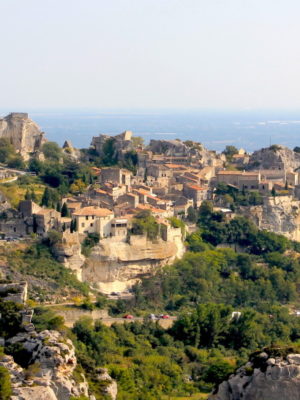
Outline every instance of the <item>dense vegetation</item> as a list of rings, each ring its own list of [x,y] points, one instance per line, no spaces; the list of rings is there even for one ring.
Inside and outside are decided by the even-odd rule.
[[[47,244],[39,243],[33,243],[35,244],[14,250],[10,248],[7,249],[6,260],[9,267],[9,271],[8,278],[16,279],[21,274],[22,280],[27,279],[30,286],[30,293],[32,293],[34,301],[36,299],[42,302],[48,299],[59,298],[62,296],[74,296],[79,294],[85,296],[89,293],[88,284],[79,282],[74,273],[55,260],[51,253],[50,249]]]

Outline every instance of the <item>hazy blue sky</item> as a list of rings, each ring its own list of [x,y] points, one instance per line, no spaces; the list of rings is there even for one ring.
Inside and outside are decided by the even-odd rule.
[[[25,110],[31,107],[82,107],[129,108],[133,107],[200,108],[300,108],[300,0],[295,0],[0,0],[0,107]]]

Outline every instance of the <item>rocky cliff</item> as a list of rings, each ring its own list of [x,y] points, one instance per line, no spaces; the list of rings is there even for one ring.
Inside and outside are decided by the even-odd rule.
[[[76,371],[77,361],[74,347],[72,341],[66,338],[59,332],[46,330],[39,333],[35,332],[34,327],[28,332],[21,332],[7,341],[6,345],[22,346],[23,352],[22,362],[30,364],[27,368],[23,368],[15,362],[12,356],[6,355],[2,356],[0,360],[0,365],[6,368],[10,372],[13,392],[12,400],[70,400],[71,397],[85,396],[91,400],[96,398],[89,393],[89,386],[83,373]],[[104,394],[108,394],[112,400],[116,400],[117,390],[117,385],[108,374],[106,369],[98,368],[99,380],[105,382],[103,386]]]
[[[132,236],[130,245],[125,241],[114,240],[114,238],[101,240],[99,244],[93,248],[91,255],[88,257],[82,269],[82,280],[91,283],[104,293],[109,293],[113,291],[121,292],[130,287],[142,277],[150,274],[165,265],[171,262],[177,257],[181,257],[184,252],[184,246],[181,240],[170,242],[159,240],[155,242],[150,241],[144,236]]]
[[[94,247],[89,257],[85,258],[81,253],[80,236],[76,233],[64,233],[62,243],[57,244],[53,249],[56,258],[66,266],[75,272],[79,280],[87,282],[104,293],[110,293],[113,291],[121,292],[131,287],[143,276],[151,274],[157,269],[171,262],[176,258],[181,258],[185,251],[185,247],[180,235],[174,235],[171,241],[164,241],[160,239],[153,242],[149,240],[144,236],[135,235],[131,236],[130,244],[123,238],[113,237],[100,240],[99,244]]]
[[[254,206],[245,208],[241,208],[240,212],[254,221],[258,228],[268,230],[280,234],[282,234],[292,240],[300,240],[300,201],[289,196],[279,196],[275,197],[268,197],[264,198],[264,204],[260,206]]]
[[[217,394],[209,397],[209,400],[299,400],[300,396],[300,354],[289,354],[285,357],[273,355],[263,351],[244,366],[237,370],[237,372],[219,386]]]
[[[264,148],[254,152],[251,156],[249,161],[248,168],[253,169],[263,169],[268,170],[272,169],[279,170],[286,170],[290,169],[294,170],[300,167],[300,153],[297,153],[287,147],[281,145],[279,146],[275,145],[268,148]]]
[[[22,155],[24,159],[28,159],[30,154],[39,151],[46,140],[43,133],[35,122],[28,118],[28,114],[24,113],[12,113],[7,116],[1,119],[0,120],[0,138],[4,138],[8,139],[11,144],[15,147],[16,151]]]

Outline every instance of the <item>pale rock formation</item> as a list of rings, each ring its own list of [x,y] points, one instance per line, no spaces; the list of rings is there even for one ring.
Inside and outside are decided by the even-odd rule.
[[[36,364],[37,368],[33,375],[26,379],[26,371],[21,372],[18,368],[19,375],[17,377],[16,383],[21,381],[29,386],[40,386],[41,392],[44,387],[50,388],[45,395],[47,399],[52,399],[54,393],[54,399],[65,400],[69,400],[71,396],[79,396],[81,395],[88,396],[88,385],[83,374],[82,376],[82,382],[74,382],[73,374],[77,361],[73,344],[70,340],[63,337],[59,332],[46,330],[38,334],[34,331],[19,334],[7,341],[10,344],[20,343],[30,356],[29,364]],[[14,394],[21,399],[23,395],[24,388],[17,385],[14,389]],[[30,392],[29,388],[25,388],[24,394],[29,397]],[[3,365],[14,375],[14,368],[11,370],[7,365]]]
[[[82,280],[81,272],[81,268],[85,261],[85,257],[81,253],[81,245],[79,235],[76,231],[72,233],[66,231],[63,234],[62,242],[57,244],[53,247],[53,251],[58,261],[62,263],[68,268],[72,269],[76,274],[78,279]]]
[[[253,220],[259,229],[265,229],[280,234],[282,234],[292,240],[300,240],[300,201],[295,199],[291,196],[278,196],[276,197],[268,197],[264,198],[264,204],[259,206],[252,206],[248,208],[241,208],[241,213]]]
[[[294,170],[300,167],[300,153],[297,153],[285,146],[279,145],[278,148],[273,146],[274,147],[264,148],[254,152],[251,156],[249,161],[248,168],[259,169],[272,170],[287,170],[291,169]]]
[[[228,380],[220,384],[217,393],[208,398],[211,400],[298,400],[300,397],[300,354],[290,354],[285,357],[276,357],[264,352],[254,358],[244,366],[238,369],[235,374],[231,376]]]
[[[101,157],[105,155],[104,149],[106,144],[108,140],[112,140],[114,151],[113,157],[118,157],[118,160],[122,160],[124,155],[126,152],[134,150],[134,146],[132,140],[132,135],[133,135],[131,131],[125,131],[118,135],[113,136],[104,134],[100,134],[100,135],[92,138],[91,146],[98,152]]]
[[[28,118],[28,113],[12,113],[7,116],[0,119],[0,138],[6,138],[13,145],[17,152],[21,154],[25,160],[29,158],[30,154],[35,153],[40,151],[42,147],[46,140],[44,137],[44,132],[42,132],[36,123]]]
[[[89,398],[89,386],[83,373],[79,379],[74,380],[74,373],[77,363],[74,346],[71,340],[64,337],[57,331],[45,331],[38,333],[34,330],[30,332],[21,332],[7,341],[8,344],[20,343],[28,353],[29,359],[29,365],[36,365],[29,373],[24,369],[14,362],[13,357],[5,355],[0,359],[0,365],[4,367],[10,372],[13,392],[12,400],[68,400],[72,397],[86,396],[88,398],[93,399],[92,394]],[[117,384],[109,375],[106,369],[99,369],[99,380],[108,383],[104,385],[103,394],[109,394],[112,400],[115,400],[117,395]]]
[[[131,236],[130,244],[125,241],[116,240],[115,238],[104,239],[100,240],[99,244],[93,248],[91,255],[87,258],[82,270],[82,280],[91,283],[104,293],[109,293],[113,291],[121,292],[131,287],[145,275],[149,275],[166,264],[173,262],[176,257],[181,257],[185,250],[184,246],[181,240],[171,242],[167,242],[160,239],[154,242],[150,241],[144,236]]]
[[[198,161],[204,166],[219,166],[223,165],[224,160],[221,155],[217,155],[214,151],[210,151],[203,146],[202,144],[194,142],[190,142],[190,146],[180,140],[154,140],[152,139],[147,149],[155,154],[164,154],[165,156],[174,157],[178,156],[182,157],[186,157],[192,161]]]

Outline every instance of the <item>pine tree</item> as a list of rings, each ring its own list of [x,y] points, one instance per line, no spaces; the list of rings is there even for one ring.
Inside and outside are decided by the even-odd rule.
[[[56,209],[56,211],[61,212],[61,203],[59,202],[57,202]]]
[[[29,190],[28,188],[25,194],[25,200],[31,200],[32,199],[31,196],[31,192],[30,194]]]
[[[276,191],[274,187],[273,187],[271,191],[272,196],[275,197],[276,195]]]
[[[69,215],[69,211],[66,203],[64,202],[61,209],[61,216],[64,217],[68,217]]]
[[[34,189],[32,187],[31,192],[31,199],[34,203],[35,201],[36,203],[37,199]]]
[[[49,207],[50,203],[50,192],[48,187],[46,187],[43,194],[42,198],[41,203],[42,206]]]

